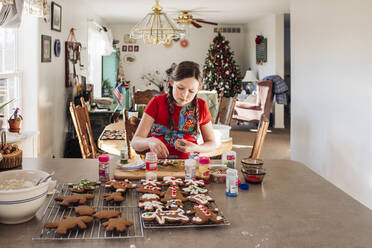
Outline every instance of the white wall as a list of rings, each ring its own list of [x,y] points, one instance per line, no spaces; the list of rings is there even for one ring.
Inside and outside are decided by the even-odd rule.
[[[136,62],[131,64],[124,64],[124,71],[126,75],[126,80],[130,80],[138,89],[145,89],[145,81],[140,78],[145,73],[152,72],[154,74],[155,70],[164,71],[169,68],[173,62],[178,63],[184,60],[191,60],[203,65],[208,52],[209,47],[213,39],[217,35],[213,31],[214,26],[205,24],[201,29],[190,28],[186,38],[189,42],[189,46],[187,48],[183,48],[180,46],[180,42],[173,42],[173,46],[170,48],[166,48],[162,45],[152,45],[144,44],[142,40],[137,41],[137,45],[139,45],[139,52],[132,53],[136,56]],[[244,51],[245,47],[245,36],[241,33],[223,33],[226,39],[230,41],[231,50],[235,53],[234,56],[236,63],[241,66],[241,70],[243,73],[245,69],[244,58],[244,54],[240,51]],[[114,38],[120,40],[120,47],[124,44],[123,41],[124,34],[128,34],[130,30],[135,24],[125,24],[121,25],[110,25]],[[240,25],[233,25],[234,27],[244,27]],[[129,53],[122,52],[122,56]]]
[[[260,80],[267,76],[276,74],[284,78],[284,14],[274,14],[258,18],[246,24],[246,39],[247,45],[245,51],[245,61],[247,61],[247,67],[252,69],[256,74],[257,78]],[[255,39],[257,35],[263,35],[267,40],[267,62],[262,65],[256,65],[256,50]],[[274,128],[284,128],[284,107],[275,103],[273,108],[274,118]]]
[[[312,1],[293,1],[291,5],[291,51],[292,57],[291,64],[292,80],[291,155],[292,159],[300,161],[353,197],[368,207],[372,210],[372,155],[371,151],[372,135],[372,86],[370,74],[372,66],[372,34],[369,27],[372,22],[372,1],[362,0],[352,2],[335,0],[314,0]]]

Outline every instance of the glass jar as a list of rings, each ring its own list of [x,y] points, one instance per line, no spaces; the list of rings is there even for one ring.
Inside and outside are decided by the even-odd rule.
[[[110,157],[107,155],[100,155],[98,158],[99,164],[98,173],[99,181],[104,183],[105,182],[109,181],[110,179],[109,167],[109,163]]]
[[[120,144],[120,164],[127,164],[128,162],[128,147],[126,142],[125,141]]]
[[[146,170],[150,171],[153,170],[157,170],[157,154],[154,152],[147,152],[145,157],[146,165]]]
[[[209,183],[210,175],[210,158],[208,157],[200,157],[199,160],[199,178],[203,180],[204,182],[204,183],[208,184]]]
[[[185,162],[185,180],[190,180],[194,178],[195,176],[196,161],[193,159],[186,159]]]

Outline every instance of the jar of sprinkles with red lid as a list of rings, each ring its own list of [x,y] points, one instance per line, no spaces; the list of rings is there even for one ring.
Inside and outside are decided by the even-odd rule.
[[[199,166],[199,171],[198,169],[199,174],[199,178],[203,180],[205,182],[203,183],[209,184],[210,182],[210,158],[205,156],[203,157],[204,156],[200,157],[198,162]]]

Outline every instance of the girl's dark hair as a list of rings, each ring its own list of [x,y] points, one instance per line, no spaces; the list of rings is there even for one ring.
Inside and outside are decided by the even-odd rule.
[[[170,76],[173,81],[180,81],[186,78],[194,78],[199,81],[199,84],[202,84],[202,78],[200,69],[199,64],[191,61],[184,61],[179,64],[173,69],[172,67],[168,69]],[[172,93],[173,87],[169,83],[168,96],[168,111],[170,116],[169,118],[168,125],[170,130],[174,129],[173,117],[175,100]],[[196,95],[192,102],[194,106],[194,116],[196,120],[196,126],[193,132],[194,136],[195,135],[199,134],[199,130],[198,126],[199,120],[199,110],[198,106],[197,95]]]

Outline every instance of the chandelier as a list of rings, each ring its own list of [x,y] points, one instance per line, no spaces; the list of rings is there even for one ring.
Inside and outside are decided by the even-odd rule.
[[[185,35],[185,30],[179,27],[176,23],[163,12],[158,0],[156,0],[156,4],[152,8],[152,12],[147,14],[142,20],[133,27],[130,34],[132,38],[139,39],[143,39],[145,44],[168,44],[174,39],[182,39]]]

